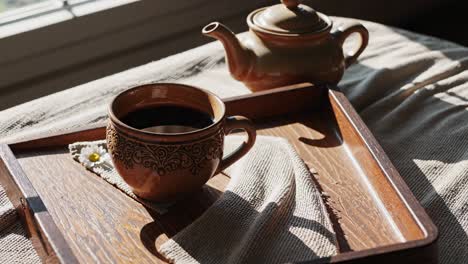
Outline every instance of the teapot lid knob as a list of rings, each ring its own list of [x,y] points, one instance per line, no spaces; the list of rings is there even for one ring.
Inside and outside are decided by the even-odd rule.
[[[300,3],[300,0],[281,0],[281,1],[288,9],[292,10],[297,8]]]

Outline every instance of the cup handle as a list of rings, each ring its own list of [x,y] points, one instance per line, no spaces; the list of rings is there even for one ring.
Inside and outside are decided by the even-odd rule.
[[[340,46],[342,47],[346,39],[353,33],[357,33],[360,35],[361,41],[359,48],[355,52],[351,52],[345,55],[345,67],[348,68],[352,64],[357,61],[357,59],[365,49],[367,47],[369,40],[369,33],[367,29],[363,25],[359,23],[355,23],[344,27],[340,27],[337,31],[333,32],[333,35],[337,41]]]
[[[243,142],[241,146],[240,146],[226,157],[222,160],[215,174],[217,174],[231,165],[244,156],[253,146],[255,142],[256,138],[256,130],[253,123],[245,117],[241,116],[233,116],[227,118],[224,129],[227,136],[231,132],[236,129],[240,129],[246,132],[248,137],[247,142]]]

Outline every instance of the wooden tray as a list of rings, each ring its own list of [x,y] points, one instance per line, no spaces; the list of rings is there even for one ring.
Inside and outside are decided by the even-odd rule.
[[[326,195],[325,199],[339,242],[339,255],[318,262],[381,263],[437,263],[437,229],[410,191],[379,145],[343,94],[335,89],[329,89],[302,84],[224,100],[229,114],[240,114],[253,119],[257,126],[259,134],[285,137],[289,139],[308,166],[315,169],[314,179]],[[160,216],[125,195],[74,161],[68,153],[67,144],[79,141],[103,139],[105,135],[105,127],[94,127],[0,147],[0,180],[14,204],[18,209],[41,256],[47,260],[58,260],[64,263],[125,262],[147,263],[164,262],[157,249],[160,244],[189,224],[217,199],[222,192],[229,179],[223,175],[216,176],[197,194],[177,204],[165,216]]]

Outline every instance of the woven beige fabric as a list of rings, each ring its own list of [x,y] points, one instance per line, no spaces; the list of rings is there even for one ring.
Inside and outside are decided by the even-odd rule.
[[[224,193],[200,218],[173,237],[160,248],[160,252],[170,260],[176,263],[281,263],[311,260],[336,254],[336,238],[321,198],[308,170],[291,145],[284,139],[272,137],[259,137],[253,149],[243,158],[228,169],[227,174],[231,176],[231,180]],[[230,137],[228,149],[241,143],[242,137]]]
[[[11,264],[17,263],[28,264],[42,263],[34,248],[19,220],[18,216],[15,209],[7,197],[4,190],[0,185],[0,263]]]
[[[172,204],[168,203],[157,203],[142,199],[135,195],[131,189],[131,188],[122,178],[117,172],[113,166],[111,161],[109,159],[109,163],[100,164],[88,169],[121,191],[137,201],[152,209],[161,214],[167,213],[167,208]],[[77,142],[69,145],[69,149],[70,153],[75,161],[79,162],[78,159],[82,149],[85,147],[96,146],[100,146],[107,150],[107,148],[105,140],[99,140],[101,141],[83,142]]]

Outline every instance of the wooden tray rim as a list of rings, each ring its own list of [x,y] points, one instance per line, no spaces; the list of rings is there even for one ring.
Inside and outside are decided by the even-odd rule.
[[[393,252],[409,250],[434,244],[438,238],[438,229],[417,200],[373,135],[343,93],[335,86],[327,86],[328,95],[336,100],[344,113],[380,168],[395,190],[424,233],[425,237],[421,239],[357,251],[343,252],[329,258],[330,263],[354,260]],[[15,158],[13,151],[24,151],[37,148],[63,146],[57,142],[81,133],[100,134],[105,130],[105,124],[99,123],[52,133],[6,144],[0,144],[0,159],[4,162],[10,173],[15,180],[15,184],[20,187],[23,194],[22,198],[26,200],[27,206],[19,207],[19,211],[28,211],[36,220],[38,226],[37,230],[43,229],[46,237],[40,237],[44,243],[49,244],[54,249],[55,254],[62,263],[79,263],[76,258],[31,183]],[[310,88],[311,84],[300,84],[249,94],[222,99],[225,102],[229,102],[271,95],[276,93],[289,92],[305,88]],[[38,201],[42,204],[42,210],[36,206],[31,206],[28,197],[39,197]],[[23,185],[29,188],[21,188]],[[18,182],[19,178],[23,183]],[[45,139],[46,144],[42,144]],[[65,242],[65,246],[60,244]]]

